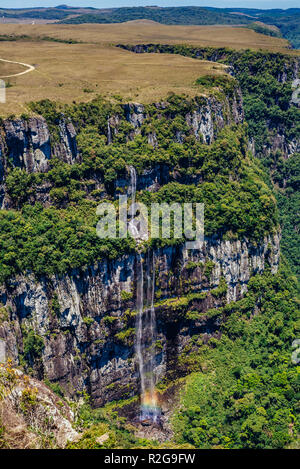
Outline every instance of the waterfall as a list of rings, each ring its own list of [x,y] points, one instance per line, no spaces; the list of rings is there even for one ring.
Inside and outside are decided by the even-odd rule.
[[[128,230],[131,235],[136,239],[138,238],[139,233],[137,227],[136,227],[134,222],[135,208],[136,197],[137,177],[135,167],[131,166],[129,168],[130,172],[130,176],[131,180],[130,185],[131,205],[130,216],[130,220],[128,226]]]
[[[146,313],[148,316],[148,327],[146,327],[147,335],[149,342],[149,347],[148,360],[146,364],[146,375],[148,379],[146,393],[148,396],[150,408],[150,412],[152,412],[151,418],[155,423],[159,415],[159,409],[157,405],[157,400],[155,390],[156,379],[155,372],[156,341],[156,320],[154,304],[155,284],[155,257],[152,251],[152,257],[149,251],[148,253],[147,272],[147,279],[148,305],[150,306]]]
[[[141,387],[141,396],[145,395],[145,376],[144,371],[143,348],[143,320],[144,298],[144,282],[142,257],[138,253],[137,264],[137,299],[136,303],[137,309],[136,332],[136,352],[138,363],[140,377]]]
[[[132,206],[135,202],[136,198],[136,196],[137,178],[136,171],[134,167],[132,166],[129,167],[130,172],[131,182],[130,181],[131,195],[131,202]],[[133,217],[133,214],[132,215]]]
[[[108,118],[107,125],[107,142],[109,146],[112,142],[112,135],[110,123],[109,119]]]
[[[137,253],[136,275],[137,273],[136,306],[137,311],[136,322],[136,336],[135,345],[138,368],[140,378],[141,410],[140,419],[142,423],[154,423],[158,422],[160,413],[157,401],[155,390],[156,379],[155,374],[155,361],[156,321],[154,304],[155,282],[155,257],[153,251],[148,251],[146,259],[146,283],[144,277],[144,272],[143,259],[141,253]],[[137,239],[138,231],[134,223],[137,180],[135,167],[129,166],[131,179],[130,184],[131,208],[129,218],[130,219],[128,228],[133,237]]]
[[[154,303],[155,281],[155,257],[152,251],[148,251],[146,263],[146,274],[147,282],[144,281],[143,257],[138,253],[137,260],[137,308],[136,331],[136,353],[139,371],[141,387],[141,412],[140,419],[142,423],[154,423],[158,422],[160,413],[155,390],[156,379],[155,372],[155,363],[156,321]],[[145,301],[144,300],[144,290],[146,290]]]

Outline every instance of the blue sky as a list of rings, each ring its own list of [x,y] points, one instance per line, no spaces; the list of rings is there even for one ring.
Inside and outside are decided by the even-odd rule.
[[[100,8],[128,6],[158,5],[161,6],[180,6],[191,5],[202,6],[227,7],[262,8],[260,9],[269,8],[288,8],[299,7],[299,0],[224,0],[214,1],[206,0],[202,1],[198,0],[162,0],[158,1],[152,0],[84,0],[71,0],[67,1],[63,0],[0,0],[0,8],[17,8],[39,6],[54,6],[65,3],[74,6],[90,6]]]

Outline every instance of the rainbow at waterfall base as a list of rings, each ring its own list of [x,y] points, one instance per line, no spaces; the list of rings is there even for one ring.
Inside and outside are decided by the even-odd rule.
[[[143,425],[159,424],[160,422],[161,410],[158,404],[157,396],[155,391],[153,392],[146,391],[144,395],[141,396],[141,409],[140,420]]]

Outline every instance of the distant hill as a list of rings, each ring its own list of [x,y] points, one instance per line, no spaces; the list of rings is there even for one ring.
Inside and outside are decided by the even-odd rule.
[[[51,8],[44,7],[21,9],[0,9],[0,15],[8,19],[40,19],[69,24],[96,23],[104,24],[113,23],[119,23],[137,20],[149,20],[170,25],[211,25],[215,24],[232,25],[241,25],[255,30],[263,34],[280,35],[289,40],[294,48],[300,48],[300,8],[263,10],[247,8],[227,8],[223,9],[210,7],[160,7],[156,6],[112,8],[102,9],[73,7],[64,4]],[[260,22],[267,26],[262,26]]]
[[[283,37],[287,38],[295,48],[300,48],[300,9],[295,8],[286,10],[275,9],[273,10],[265,10],[238,8],[229,8],[225,9],[204,7],[170,7],[166,8],[158,7],[137,7],[135,8],[119,8],[104,11],[100,10],[70,18],[65,18],[60,21],[69,24],[92,23],[115,23],[141,19],[149,19],[163,24],[202,25],[223,24],[236,25],[234,24],[246,25],[258,21],[278,28]],[[270,34],[270,28],[257,28],[258,32],[265,34]]]
[[[99,10],[95,12],[78,16],[74,18],[70,18],[63,21],[65,23],[69,23],[76,24],[88,22],[95,23],[115,23],[141,19],[147,19],[165,24],[203,25],[222,24],[245,24],[250,21],[245,17],[238,17],[230,12],[219,9],[212,10],[207,8],[199,7],[170,7],[166,8],[160,7],[134,7],[130,8],[125,7],[113,9],[109,11],[103,11]]]

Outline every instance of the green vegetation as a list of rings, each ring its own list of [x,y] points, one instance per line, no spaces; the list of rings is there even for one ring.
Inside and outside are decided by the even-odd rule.
[[[64,397],[64,391],[60,385],[56,382],[50,382],[50,380],[46,378],[44,381],[45,384],[57,395],[62,398]]]
[[[0,303],[0,325],[3,321],[4,322],[9,320],[9,313],[6,307],[4,306]]]
[[[280,216],[280,224],[282,228],[282,235],[281,248],[285,254],[290,264],[297,275],[300,279],[299,247],[300,245],[299,223],[300,189],[299,185],[300,179],[300,155],[299,153],[286,160],[280,156],[275,161],[273,168],[272,178],[277,188],[276,192]],[[271,166],[272,169],[272,161]]]
[[[224,277],[221,277],[220,282],[218,287],[212,290],[211,289],[211,293],[215,298],[219,298],[225,295],[227,291],[227,285],[226,281]]]
[[[201,77],[200,77],[196,80],[196,84],[199,85],[203,86],[206,88],[220,88],[222,91],[227,96],[232,96],[237,87],[237,82],[231,77],[225,75],[223,76],[219,76],[205,75]]]
[[[40,359],[44,346],[44,342],[43,338],[36,333],[33,329],[25,330],[24,328],[23,333],[23,347],[25,360],[30,364],[36,360]]]
[[[62,20],[59,22],[70,24],[95,23],[118,23],[140,19],[146,19],[166,24],[182,24],[201,25],[224,24],[236,24],[247,23],[249,19],[233,15],[222,10],[209,10],[205,8],[193,7],[171,7],[167,8],[151,7],[139,7],[129,8],[125,7],[123,8],[118,8],[107,11],[85,14],[75,17]]]
[[[249,127],[248,132],[249,137],[255,139],[256,151],[258,156],[262,156],[265,146],[270,146],[270,142],[268,132],[283,126],[288,141],[300,136],[300,109],[295,106],[290,106],[292,91],[291,86],[297,66],[298,58],[278,53],[273,53],[265,51],[255,51],[249,50],[237,51],[226,48],[202,48],[185,45],[172,45],[152,44],[143,46],[144,52],[156,52],[178,54],[202,60],[217,61],[234,67],[234,74],[240,85],[243,94],[244,102],[245,116]],[[230,83],[222,77],[216,78],[203,77],[198,80],[199,85],[203,82],[207,87],[210,79],[210,86],[220,86],[225,83]],[[120,46],[134,51],[136,46]],[[287,74],[283,80],[283,73]]]
[[[273,28],[263,23],[258,22],[255,22],[251,23],[247,26],[248,28],[253,30],[258,33],[263,34],[274,37],[280,37],[282,36],[279,29],[275,27],[273,27]]]
[[[83,318],[83,322],[88,326],[90,326],[96,321],[91,317],[86,316],[86,317]]]
[[[90,23],[117,23],[141,19],[146,19],[158,22],[163,24],[202,25],[213,25],[218,24],[237,25],[246,24],[259,33],[280,37],[281,35],[289,40],[295,48],[300,48],[300,32],[299,25],[300,9],[295,8],[284,10],[276,9],[265,10],[241,8],[215,8],[193,7],[170,7],[166,8],[158,7],[149,7],[119,8],[101,11],[102,10],[87,12],[80,15],[61,19],[61,23],[75,24]],[[253,23],[253,17],[257,19]]]
[[[211,274],[214,267],[214,262],[212,261],[208,261],[205,263],[204,270],[204,274],[209,280],[211,275]]]
[[[246,127],[234,125],[225,127],[219,134],[217,139],[209,146],[191,134],[185,120],[185,115],[206,103],[202,96],[191,100],[183,96],[170,95],[165,109],[159,110],[153,105],[146,106],[146,111],[149,116],[142,125],[140,134],[133,140],[127,140],[132,127],[124,118],[125,107],[96,98],[89,103],[61,106],[46,100],[31,105],[32,109],[46,118],[50,129],[53,142],[58,138],[58,124],[62,113],[75,124],[78,134],[78,146],[81,156],[81,162],[71,165],[54,158],[48,173],[28,173],[17,168],[9,171],[6,183],[8,193],[19,210],[2,210],[0,214],[0,282],[17,273],[31,271],[38,275],[60,273],[89,264],[104,258],[114,258],[135,248],[133,239],[99,239],[96,234],[98,194],[93,201],[87,189],[92,177],[103,178],[103,189],[109,201],[113,198],[116,188],[116,178],[128,178],[127,167],[130,163],[140,172],[147,168],[165,165],[170,172],[175,172],[183,178],[195,178],[202,184],[190,184],[174,181],[164,185],[156,192],[142,191],[137,195],[138,200],[148,205],[154,202],[205,203],[206,234],[234,239],[246,236],[254,241],[259,241],[264,235],[277,229],[278,217],[275,198],[265,182],[267,176],[256,160],[247,151]],[[41,204],[29,205],[38,187],[46,182],[51,185],[50,196],[54,206],[44,209]],[[112,144],[107,146],[107,121],[110,115],[119,115],[121,119],[117,135]],[[148,144],[148,135],[154,131],[159,145],[156,149]],[[154,240],[153,245],[168,243],[181,243],[181,239]],[[228,83],[221,80],[216,83],[228,91]],[[181,132],[181,145],[175,141],[177,132]]]
[[[51,20],[56,19],[56,20],[65,18],[70,15],[68,9],[53,8],[33,9],[35,8],[29,9],[6,9],[0,8],[1,15],[8,19],[10,18],[19,19],[17,18],[28,19],[46,19]]]
[[[249,283],[249,291],[243,299],[223,307],[223,313],[229,318],[222,326],[222,340],[214,342],[214,347],[202,346],[199,351],[197,361],[204,364],[202,372],[190,375],[182,392],[181,405],[173,419],[176,443],[188,442],[198,448],[283,448],[296,439],[300,429],[297,413],[299,390],[299,369],[291,362],[292,342],[300,331],[297,322],[299,310],[297,306],[295,281],[283,266],[278,275],[266,273],[262,276],[254,276]],[[260,304],[260,315],[252,315],[258,300]]]
[[[59,273],[63,273],[70,269],[87,265],[93,263],[95,259],[116,258],[121,252],[130,251],[134,245],[133,241],[129,239],[123,239],[107,240],[98,238],[95,229],[97,221],[96,212],[96,204],[92,202],[86,202],[76,206],[72,206],[65,210],[53,208],[45,209],[39,204],[33,206],[27,205],[23,207],[22,211],[1,211],[0,216],[1,233],[0,240],[1,259],[0,264],[0,278],[2,282],[16,273],[31,271],[37,275]]]
[[[124,290],[122,291],[121,292],[121,297],[122,301],[127,301],[133,298],[133,294],[132,292],[128,292]]]
[[[300,24],[299,20],[300,14],[300,10],[296,8],[285,10],[265,10],[261,16],[260,14],[260,20],[276,27],[281,31],[282,36],[288,39],[294,48],[299,49],[300,47]]]
[[[297,286],[288,266],[283,262],[278,273],[274,275],[267,270],[264,274],[252,277],[249,283],[249,291],[242,299],[217,309],[208,311],[211,317],[217,313],[225,318],[221,326],[222,336],[220,340],[210,339],[207,345],[202,345],[200,336],[193,337],[181,354],[178,366],[195,370],[181,382],[180,402],[175,408],[171,423],[174,431],[174,438],[166,443],[139,439],[133,436],[134,427],[127,423],[122,410],[128,405],[130,409],[137,398],[110,403],[100,409],[92,410],[88,402],[79,408],[77,426],[82,433],[82,438],[77,442],[69,445],[73,448],[175,448],[264,449],[275,449],[291,447],[296,444],[300,429],[298,410],[299,386],[299,368],[291,362],[292,343],[299,333],[299,305],[296,298]],[[186,317],[193,321],[199,318],[199,311],[190,311]],[[167,391],[168,385],[174,387],[174,380],[160,385],[159,389]],[[259,303],[260,314],[255,313]],[[193,348],[193,343],[198,345],[197,349]]]
[[[173,182],[163,186],[157,193],[147,193],[140,197],[142,201],[177,203],[190,202],[205,203],[205,233],[209,236],[215,233],[232,238],[247,236],[255,240],[261,239],[270,229],[277,227],[277,212],[275,200],[270,191],[263,181],[261,172],[255,165],[254,160],[249,160],[248,167],[242,163],[239,169],[237,164],[237,170],[240,174],[239,181],[229,181],[223,171],[226,172],[225,163],[218,175],[204,176],[205,181],[200,185],[185,185]],[[211,167],[208,154],[206,162],[200,174],[209,174]],[[153,240],[153,244],[157,244],[157,240]],[[222,151],[220,145],[220,156]],[[216,160],[213,164],[217,165]]]
[[[201,267],[201,269],[204,265],[202,263],[198,262],[188,261],[185,266],[185,269],[188,270],[193,270],[198,267]]]
[[[186,115],[206,105],[206,98],[169,95],[164,106],[145,105],[146,116],[139,133],[132,139],[133,127],[126,119],[126,108],[119,103],[114,104],[99,97],[84,104],[61,105],[46,100],[31,104],[31,110],[44,116],[50,128],[52,144],[59,142],[59,125],[62,114],[75,125],[80,159],[71,166],[53,157],[49,172],[27,174],[24,170],[10,168],[5,187],[15,208],[0,211],[0,282],[6,281],[15,274],[31,271],[38,276],[60,274],[75,268],[85,267],[103,259],[113,259],[136,248],[135,242],[131,238],[102,240],[96,234],[96,208],[100,200],[114,201],[118,188],[126,191],[120,180],[128,179],[128,165],[133,165],[140,176],[145,169],[156,169],[168,175],[168,180],[155,192],[140,189],[135,198],[148,206],[152,203],[205,203],[205,235],[231,240],[247,238],[257,245],[265,235],[277,231],[280,221],[283,228],[283,248],[296,270],[298,232],[297,227],[299,196],[299,153],[286,161],[280,152],[272,152],[269,136],[283,127],[287,141],[291,142],[299,136],[299,109],[290,105],[291,83],[295,67],[295,59],[284,55],[249,51],[239,52],[222,49],[201,49],[188,46],[147,46],[147,52],[169,52],[211,60],[218,60],[235,69],[236,79],[206,76],[196,81],[199,92],[209,89],[212,102],[234,102],[238,80],[243,92],[247,124],[225,125],[210,145],[195,136],[187,126]],[[186,380],[179,407],[174,414],[175,445],[189,445],[196,448],[284,448],[293,443],[299,433],[297,368],[291,361],[292,343],[299,331],[297,320],[296,281],[283,262],[278,275],[271,275],[266,261],[265,274],[250,278],[248,293],[239,301],[225,306],[226,282],[222,277],[218,287],[208,293],[189,293],[183,296],[161,300],[162,291],[156,290],[156,306],[163,315],[173,314],[177,320],[196,321],[206,316],[209,323],[217,322],[223,336],[206,338],[197,333],[185,344],[176,364],[179,372],[193,372]],[[103,409],[93,411],[87,401],[78,411],[77,426],[82,433],[80,441],[69,444],[69,448],[159,447],[158,442],[150,443],[134,437],[133,431],[117,413],[122,403],[114,403]],[[132,325],[135,313],[127,310],[122,318],[112,309],[114,316],[104,316],[103,322],[109,329],[108,334],[118,346],[132,347],[136,331]],[[28,365],[39,362],[44,348],[44,341],[34,330],[23,326],[23,357]],[[204,264],[189,261],[186,267],[190,274],[199,267],[208,284],[215,264],[210,261]],[[50,208],[34,201],[37,189],[45,184],[50,188]],[[35,404],[35,395],[25,389],[22,397],[23,413],[27,413]],[[61,313],[56,291],[52,293],[50,312],[54,324]],[[118,116],[119,126],[110,143],[107,133],[108,121],[113,116]],[[147,243],[153,247],[183,242],[183,239],[158,240]],[[255,138],[257,160],[248,149],[248,137]],[[133,292],[122,291],[120,295],[124,303],[132,299]],[[0,306],[0,322],[7,320],[10,312]],[[202,312],[200,306],[212,299],[216,306]],[[63,392],[56,383],[46,383],[62,397]],[[86,316],[82,319],[88,329],[94,322],[93,318]],[[157,146],[148,144],[148,135],[155,135]],[[73,361],[80,360],[78,347]],[[129,389],[124,386],[124,396],[129,395]],[[106,388],[113,390],[117,383],[113,383]],[[275,186],[279,210],[273,190]],[[282,80],[283,69],[287,80]]]
[[[142,438],[135,436],[136,426],[126,422],[126,418],[120,415],[125,408],[135,405],[138,406],[137,397],[133,397],[119,401],[110,403],[99,409],[93,409],[87,398],[85,403],[79,407],[77,414],[76,425],[76,429],[80,432],[81,436],[80,441],[67,444],[67,449],[134,449],[167,448],[178,449],[182,448],[187,449],[193,449],[193,446],[189,444],[178,444],[174,441],[159,443],[159,441]]]
[[[234,74],[240,85],[243,95],[243,105],[248,126],[247,132],[250,139],[255,142],[255,153],[262,161],[265,171],[269,174],[269,178],[264,177],[265,182],[275,190],[280,211],[280,220],[283,229],[282,250],[299,276],[299,235],[299,215],[297,211],[299,204],[299,158],[297,154],[292,155],[289,160],[284,161],[284,151],[279,152],[272,149],[271,136],[284,134],[285,146],[292,145],[300,139],[300,108],[291,104],[292,84],[298,65],[298,58],[276,53],[248,51],[236,51],[228,49],[202,48],[183,45],[143,45],[144,52],[158,52],[179,54],[196,58],[221,62],[234,67]],[[229,89],[223,78],[208,77],[202,77],[197,81],[199,85],[223,87]],[[120,46],[135,51],[135,46]]]
[[[7,447],[7,443],[6,443],[4,438],[5,432],[5,428],[2,424],[2,422],[0,419],[0,449],[6,449]]]
[[[135,328],[130,328],[123,330],[115,335],[116,340],[127,346],[133,346],[135,334]]]
[[[54,37],[48,36],[31,36],[23,34],[22,35],[8,34],[0,34],[0,42],[10,42],[21,41],[25,41],[32,42],[30,41],[38,42],[40,41],[55,42],[67,44],[78,44],[83,42],[72,39],[62,39]]]
[[[105,316],[104,319],[103,318],[105,324],[109,326],[110,325],[114,324],[117,320],[118,322],[118,317],[116,316]]]
[[[128,449],[147,446],[147,441],[134,437],[134,427],[126,423],[124,418],[118,416],[115,407],[123,403],[111,403],[103,408],[97,409],[93,409],[90,404],[87,398],[85,403],[81,405],[77,413],[76,426],[82,435],[79,442],[69,443],[66,449],[106,449],[119,448]],[[130,401],[124,401],[127,403]]]
[[[51,312],[53,316],[59,317],[60,315],[60,306],[57,293],[54,293],[53,296],[51,303]]]
[[[23,414],[26,415],[33,411],[37,404],[37,397],[38,391],[36,388],[32,388],[28,386],[22,392],[22,394],[20,400],[20,409]]]

